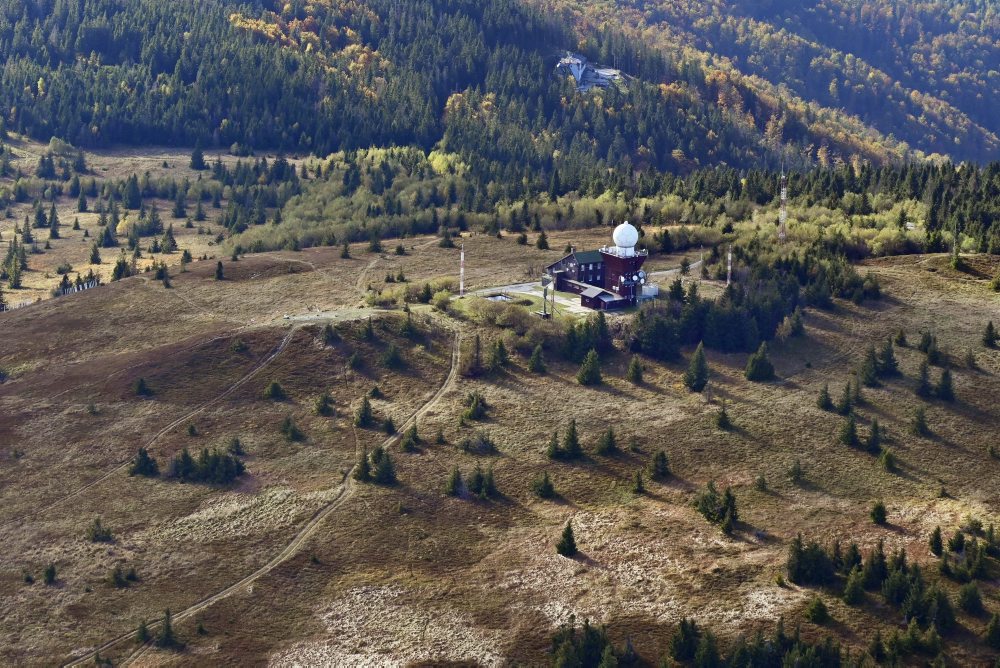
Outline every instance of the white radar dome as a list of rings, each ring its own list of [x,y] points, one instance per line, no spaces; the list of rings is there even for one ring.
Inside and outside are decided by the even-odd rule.
[[[616,227],[613,233],[613,240],[616,247],[623,248],[634,248],[639,240],[639,234],[636,228],[626,221],[620,225]]]

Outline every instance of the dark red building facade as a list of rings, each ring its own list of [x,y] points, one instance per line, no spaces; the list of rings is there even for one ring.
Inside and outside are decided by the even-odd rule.
[[[581,305],[589,308],[607,310],[624,308],[636,304],[646,281],[646,274],[641,268],[647,257],[646,250],[636,251],[635,246],[638,241],[638,231],[626,222],[617,227],[613,234],[614,245],[594,251],[573,252],[546,268],[545,272],[552,280],[556,290],[581,294]]]

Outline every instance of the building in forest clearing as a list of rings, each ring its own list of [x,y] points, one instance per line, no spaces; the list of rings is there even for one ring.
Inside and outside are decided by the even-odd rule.
[[[567,52],[565,56],[559,60],[555,69],[556,73],[572,75],[577,84],[577,89],[581,92],[586,92],[595,87],[602,88],[607,88],[614,82],[623,79],[621,72],[617,69],[597,67],[590,63],[585,56]]]
[[[555,290],[580,294],[582,306],[594,309],[608,310],[625,308],[634,305],[643,298],[655,296],[657,286],[647,285],[647,275],[641,268],[648,255],[647,250],[635,250],[639,237],[638,230],[626,221],[614,229],[613,236],[614,245],[591,251],[574,251],[557,262],[546,267],[545,274],[551,281]]]

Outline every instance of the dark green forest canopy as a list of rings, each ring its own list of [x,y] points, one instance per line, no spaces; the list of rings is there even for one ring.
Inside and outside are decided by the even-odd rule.
[[[765,137],[767,120],[781,111],[743,87],[741,120],[719,108],[717,88],[697,61],[655,50],[608,28],[591,31],[581,46],[572,19],[557,12],[540,13],[518,0],[372,0],[362,3],[261,2],[241,4],[220,0],[0,0],[0,98],[7,127],[45,141],[55,135],[83,148],[122,143],[253,147],[320,154],[365,147],[414,146],[427,150],[435,146],[458,153],[516,197],[524,181],[548,182],[555,171],[571,188],[610,167],[623,174],[646,170],[684,173],[713,163],[748,167],[780,160],[799,161],[808,146],[828,145],[832,156],[848,160],[860,150],[856,142],[839,144],[837,138],[816,136],[806,117],[786,116],[779,145]],[[626,84],[599,93],[579,94],[569,80],[553,76],[554,61],[567,48],[579,49],[596,62],[617,63],[630,77]],[[867,156],[862,146],[860,158],[886,159],[885,149]]]

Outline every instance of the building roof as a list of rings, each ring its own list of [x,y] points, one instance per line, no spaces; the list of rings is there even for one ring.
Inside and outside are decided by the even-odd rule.
[[[603,258],[600,252],[601,251],[593,250],[591,251],[578,251],[573,254],[575,260],[579,263],[603,263]]]
[[[584,290],[580,293],[582,297],[590,298],[594,298],[602,295],[602,293],[607,293],[607,291],[602,288],[594,286],[595,287],[590,287]]]

